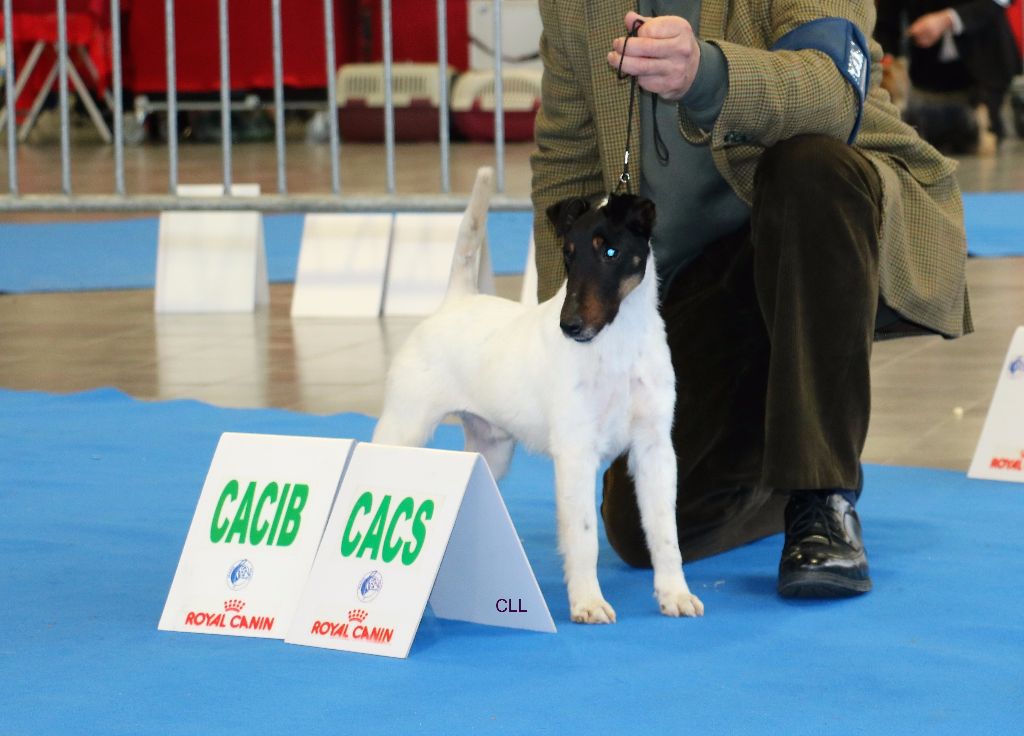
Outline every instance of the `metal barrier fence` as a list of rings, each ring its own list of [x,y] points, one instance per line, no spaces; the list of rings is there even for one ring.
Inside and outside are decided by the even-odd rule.
[[[6,124],[8,171],[8,193],[0,196],[0,211],[95,211],[128,212],[164,210],[254,210],[270,212],[304,212],[384,210],[403,211],[457,211],[465,206],[466,197],[451,194],[449,114],[446,102],[449,95],[446,0],[437,0],[440,150],[440,190],[437,194],[395,195],[395,109],[392,90],[393,77],[392,16],[391,0],[382,0],[382,19],[384,90],[384,137],[387,196],[344,196],[340,172],[340,143],[335,82],[334,1],[323,0],[331,188],[329,195],[290,195],[287,188],[281,19],[281,0],[269,0],[272,23],[273,86],[277,180],[277,193],[253,197],[232,197],[232,155],[228,0],[218,0],[222,166],[223,198],[178,198],[178,150],[176,70],[175,0],[164,0],[167,93],[168,193],[163,195],[129,193],[125,186],[120,1],[111,0],[112,91],[114,178],[111,195],[74,195],[71,182],[70,124],[68,84],[67,0],[55,0],[58,30],[57,66],[60,124],[61,194],[23,195],[19,192],[15,101],[20,91],[15,67],[12,0],[3,0],[6,58]],[[505,161],[504,98],[502,79],[502,0],[493,0],[495,169],[498,194],[492,201],[492,210],[528,210],[529,200],[504,197]]]

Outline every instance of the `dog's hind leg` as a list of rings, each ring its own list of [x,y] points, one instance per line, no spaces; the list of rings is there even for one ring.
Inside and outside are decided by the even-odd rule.
[[[480,417],[470,413],[460,413],[465,435],[465,451],[470,452],[478,452],[483,456],[496,480],[504,476],[510,463],[515,447],[515,440],[511,435],[496,427]]]
[[[372,443],[412,447],[421,447],[425,445],[444,416],[430,415],[424,412],[413,410],[407,410],[403,407],[386,408],[375,426]]]
[[[372,441],[376,443],[412,447],[423,447],[433,434],[435,429],[448,412],[436,402],[431,400],[432,394],[417,394],[407,385],[389,382],[384,408],[375,428]]]

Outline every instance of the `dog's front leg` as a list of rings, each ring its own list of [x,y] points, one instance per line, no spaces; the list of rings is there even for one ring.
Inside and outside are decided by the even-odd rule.
[[[634,427],[634,442],[629,454],[629,467],[635,483],[637,501],[654,571],[655,594],[662,613],[669,616],[702,616],[704,611],[703,603],[690,592],[683,573],[676,523],[675,509],[677,486],[677,461],[671,442],[668,422],[658,422],[660,426]]]
[[[597,576],[598,542],[595,493],[595,481],[598,457],[588,454],[584,455],[575,450],[558,453],[555,457],[557,519],[559,544],[563,559],[572,621],[582,623],[614,623],[615,612],[602,595]]]

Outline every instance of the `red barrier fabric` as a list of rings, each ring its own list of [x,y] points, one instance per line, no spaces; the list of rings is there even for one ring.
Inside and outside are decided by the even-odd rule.
[[[431,0],[392,0],[393,32],[393,59],[398,62],[437,62],[437,4]],[[469,0],[447,0],[447,35],[449,64],[459,71],[466,71],[469,67],[468,12]],[[359,61],[383,61],[381,0],[358,0],[358,16],[361,29]]]
[[[86,84],[94,89],[107,85],[110,67],[109,24],[109,2],[105,0],[67,0],[67,40],[70,48],[83,47],[100,74],[100,81],[97,85],[79,62],[77,54],[73,53],[72,57]],[[20,75],[29,54],[38,41],[55,44],[58,36],[56,0],[14,0],[12,4],[15,71]],[[46,49],[18,99],[16,107],[19,113],[27,112],[56,59],[55,51]],[[3,18],[0,13],[0,34],[5,33]]]
[[[218,3],[213,0],[176,0],[175,9],[177,90],[181,93],[212,93],[220,90],[218,30]],[[228,7],[229,17],[231,86],[233,90],[271,89],[273,85],[271,0],[230,0]],[[166,89],[164,3],[157,0],[124,0],[125,86],[137,93],[165,93]],[[295,88],[324,88],[326,77],[323,0],[289,0],[281,3],[284,85]],[[335,65],[351,59],[357,25],[353,22],[356,0],[334,0]]]
[[[220,90],[218,31],[218,3],[213,0],[177,0],[175,4],[176,48],[176,85],[179,93],[214,93]],[[124,87],[133,93],[166,94],[164,3],[160,0],[121,0]],[[236,91],[265,90],[273,87],[271,0],[229,0],[231,88]],[[323,0],[288,0],[282,3],[282,31],[284,82],[287,88],[323,89],[326,84],[325,44],[323,33]],[[353,61],[381,61],[382,55],[380,0],[334,0],[335,66]],[[109,0],[68,0],[68,44],[84,47],[100,73],[100,85],[94,85],[84,69],[80,69],[89,87],[108,87],[111,66],[110,7]],[[393,0],[395,61],[436,62],[436,4],[425,0]],[[13,0],[16,64],[20,72],[35,41],[56,42],[56,8],[54,0]],[[468,1],[447,0],[449,63],[460,71],[468,68]],[[18,101],[19,112],[28,109],[55,58],[54,52],[47,50]]]

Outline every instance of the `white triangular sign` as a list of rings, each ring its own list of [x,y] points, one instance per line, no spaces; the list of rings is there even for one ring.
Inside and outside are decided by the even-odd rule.
[[[514,628],[553,632],[555,627],[522,546],[489,468],[484,460],[478,456],[429,599],[433,612],[440,618]]]
[[[183,210],[160,213],[158,232],[157,263],[154,294],[154,308],[157,313],[253,312],[255,308],[269,304],[269,289],[262,214],[254,211],[205,211]],[[224,195],[222,185],[180,185],[176,191],[180,197],[216,197]],[[232,197],[259,196],[259,184],[237,184],[232,187]]]
[[[970,477],[1024,483],[1024,325],[1016,329],[1000,371],[1000,375],[968,475]]]
[[[463,213],[398,213],[395,217],[388,267],[383,312],[384,316],[426,316],[436,311],[443,301],[446,293],[459,231],[463,218]],[[486,237],[481,247],[477,273],[477,284],[480,293],[495,294],[495,286],[493,270]]]
[[[249,434],[225,433],[221,436],[205,481],[158,627],[163,630],[283,639],[312,563],[352,447],[353,440]]]
[[[286,642],[395,657],[407,657],[429,598],[438,617],[548,632],[556,631],[549,611],[486,463],[479,454],[359,444],[352,456]]]
[[[393,219],[391,214],[367,213],[330,213],[326,214],[310,214],[305,217],[291,311],[292,317],[378,317],[381,311]]]

